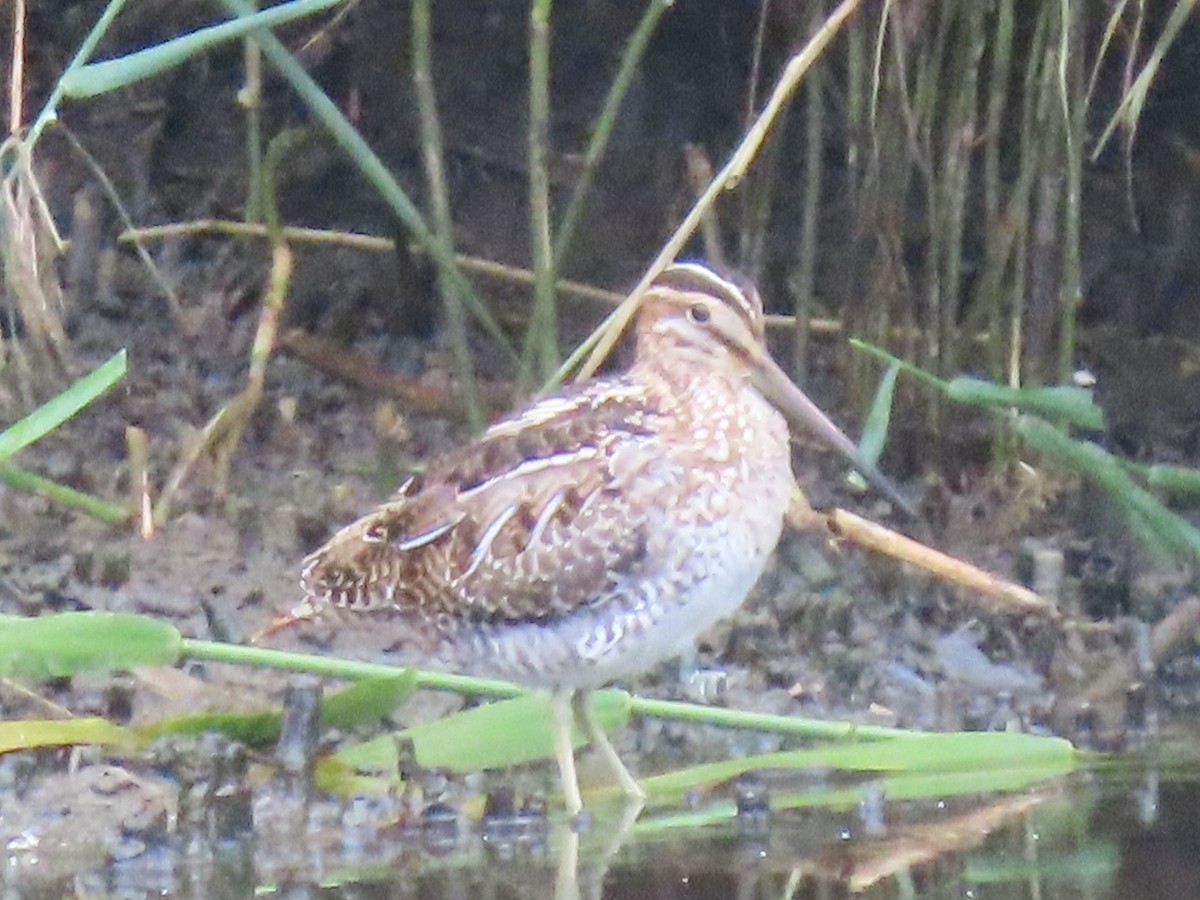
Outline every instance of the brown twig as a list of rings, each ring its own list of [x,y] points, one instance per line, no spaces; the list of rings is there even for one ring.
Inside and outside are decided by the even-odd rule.
[[[828,517],[829,526],[836,535],[867,548],[915,565],[939,577],[976,591],[993,603],[987,604],[993,612],[1022,615],[1033,614],[1057,621],[1062,620],[1062,614],[1055,603],[1022,586],[993,575],[969,563],[946,554],[871,521],[841,509],[835,509]]]
[[[435,386],[380,369],[359,354],[345,347],[299,329],[292,329],[281,336],[278,347],[281,351],[332,377],[396,398],[413,411],[466,418],[466,408],[455,388]],[[503,409],[511,403],[511,391],[507,386],[479,383],[480,397],[485,406],[493,410]]]
[[[162,240],[187,235],[221,234],[244,238],[267,238],[267,226],[219,219],[200,219],[189,221],[127,229],[118,238],[119,242]],[[332,230],[286,226],[281,229],[282,236],[290,242],[334,245],[371,252],[394,253],[396,244],[391,238]],[[535,275],[528,269],[457,252],[454,257],[461,271],[532,287]],[[559,295],[615,306],[625,299],[625,294],[569,279],[558,279],[554,287]],[[810,332],[821,334],[840,334],[843,330],[841,323],[834,319],[814,319],[809,322]],[[769,314],[765,318],[766,328],[794,328],[794,316]],[[408,251],[414,255],[424,255],[426,251],[418,244],[409,244]],[[976,340],[987,340],[987,335],[978,335]]]

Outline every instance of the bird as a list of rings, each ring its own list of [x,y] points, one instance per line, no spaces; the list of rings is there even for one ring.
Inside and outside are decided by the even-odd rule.
[[[908,501],[775,363],[766,348],[763,303],[752,283],[701,262],[675,262],[654,278],[637,307],[633,361],[623,372],[568,385],[491,424],[477,439],[430,462],[373,511],[338,531],[301,565],[302,601],[285,618],[287,623],[334,615],[338,625],[385,632],[405,656],[424,667],[503,679],[548,692],[555,752],[568,814],[583,810],[571,736],[578,721],[631,799],[643,794],[594,717],[589,692],[688,651],[696,636],[739,607],[761,574],[780,536],[793,485],[789,424],[806,428],[843,454],[901,508]]]

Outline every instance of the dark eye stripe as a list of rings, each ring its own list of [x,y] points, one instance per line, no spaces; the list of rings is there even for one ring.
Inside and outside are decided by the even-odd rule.
[[[703,293],[719,299],[741,315],[754,332],[758,332],[761,326],[763,312],[761,300],[753,286],[748,285],[744,287],[700,264],[684,262],[670,265],[656,278],[654,285],[682,291]]]

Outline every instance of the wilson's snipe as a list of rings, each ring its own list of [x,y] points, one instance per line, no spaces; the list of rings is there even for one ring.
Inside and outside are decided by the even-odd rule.
[[[572,697],[681,653],[699,633],[738,607],[755,583],[778,539],[793,483],[787,425],[780,411],[843,451],[902,505],[896,490],[859,459],[855,447],[782,372],[765,350],[762,305],[757,292],[691,263],[669,266],[645,294],[636,324],[636,360],[625,374],[580,384],[543,399],[491,426],[476,442],[432,463],[377,510],[341,530],[303,564],[302,584],[306,597],[287,620],[309,618],[331,609],[343,610],[342,626],[386,630],[412,662],[553,689],[556,750],[570,812],[582,808],[571,746]],[[574,706],[628,793],[641,793],[591,716],[590,702]]]

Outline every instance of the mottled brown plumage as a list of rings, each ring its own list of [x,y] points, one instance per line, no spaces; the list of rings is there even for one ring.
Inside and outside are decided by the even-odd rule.
[[[505,678],[558,690],[559,759],[571,809],[580,807],[570,751],[565,700],[576,689],[588,690],[686,650],[697,633],[738,607],[758,577],[779,536],[792,484],[787,427],[780,408],[856,459],[854,447],[776,367],[763,346],[762,305],[756,292],[692,263],[669,266],[645,295],[639,312],[635,361],[625,374],[582,384],[541,400],[491,426],[477,441],[433,462],[378,509],[342,530],[305,561],[302,578],[306,600],[292,614],[299,620],[339,609],[345,626],[387,630],[402,658],[425,665]],[[592,732],[630,793],[638,789],[597,729]]]

